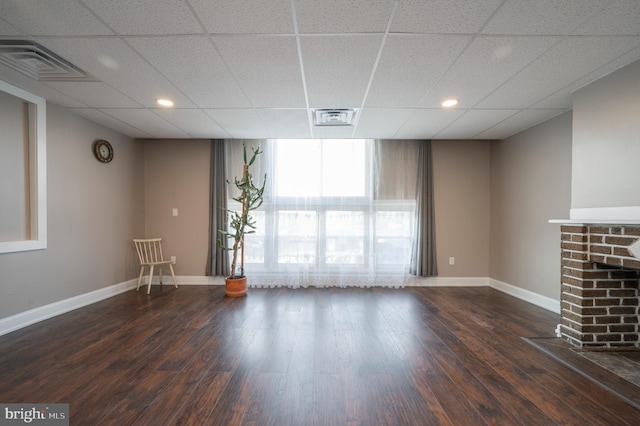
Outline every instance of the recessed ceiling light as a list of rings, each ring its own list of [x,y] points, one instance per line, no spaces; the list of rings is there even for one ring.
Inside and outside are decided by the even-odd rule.
[[[159,105],[165,107],[171,107],[175,104],[170,100],[166,99],[157,99],[156,102]]]
[[[441,104],[442,107],[448,108],[453,107],[457,105],[459,101],[456,99],[445,99]]]

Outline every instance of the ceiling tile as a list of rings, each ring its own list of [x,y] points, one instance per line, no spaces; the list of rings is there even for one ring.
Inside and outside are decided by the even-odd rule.
[[[101,109],[102,112],[128,125],[139,129],[155,138],[174,138],[183,139],[189,137],[188,133],[171,124],[149,109]]]
[[[263,122],[269,130],[269,134],[271,138],[310,138],[311,134],[309,122],[309,115],[307,109],[259,109],[257,111]]]
[[[399,139],[431,139],[443,129],[462,115],[466,111],[458,109],[419,109],[414,111],[408,119],[398,131],[394,138]]]
[[[312,138],[323,139],[345,139],[352,138],[353,134],[354,128],[353,126],[314,126],[312,129]]]
[[[568,34],[583,21],[602,8],[604,4],[602,0],[507,0],[497,11],[481,32],[487,34],[546,34],[557,35]]]
[[[199,109],[181,109],[170,108],[166,109],[158,109],[153,111],[158,115],[176,127],[185,131],[191,138],[228,138],[231,136],[223,129],[208,115],[203,111]]]
[[[240,37],[215,37],[214,41],[226,63],[255,108],[256,107],[292,108],[306,107],[304,93],[295,37],[284,37],[272,36],[268,37],[248,36]]]
[[[153,136],[149,133],[147,133],[136,127],[123,122],[99,110],[91,108],[77,108],[71,110],[76,113],[85,117],[97,123],[110,128],[116,131],[133,138],[150,138]]]
[[[237,137],[242,138],[287,136],[360,137],[414,138],[459,136],[464,139],[498,136],[570,108],[574,91],[640,58],[640,0],[269,0],[49,0],[0,0],[0,32],[5,39],[33,39],[100,80],[96,83],[41,82],[0,65],[0,79],[44,98],[50,103],[72,108],[85,116],[132,137]],[[355,127],[309,129],[309,107],[352,107],[361,109]],[[462,104],[452,110],[442,110],[439,105],[443,97],[457,96]],[[160,111],[154,101],[161,96],[173,99],[176,109]],[[531,109],[496,123],[502,111],[516,111]]]
[[[567,37],[560,43],[540,57],[529,66],[495,91],[475,106],[482,108],[525,108],[534,104],[569,85],[590,71],[601,67],[639,45],[640,37],[618,37],[614,38],[598,37]]]
[[[583,35],[640,35],[640,2],[637,0],[608,0],[605,7],[601,10],[599,14],[594,15],[581,24],[572,34]]]
[[[615,71],[640,59],[640,47],[624,54],[609,62],[605,65],[594,70],[583,77],[572,82],[568,85],[531,106],[534,109],[541,109],[558,108],[567,110],[572,108],[573,94],[575,91],[593,82],[598,79]]]
[[[263,122],[257,111],[253,109],[208,109],[204,111],[233,138],[241,139],[262,138],[270,138],[270,132]]]
[[[48,85],[57,90],[73,98],[86,105],[90,105],[97,108],[139,108],[143,106],[104,83],[98,82],[49,82]]]
[[[475,136],[485,131],[489,128],[503,121],[518,112],[517,110],[468,110],[451,125],[445,128],[435,136],[439,139],[463,139],[467,138],[471,135]]]
[[[561,114],[566,111],[560,110],[548,110],[543,109],[539,110],[523,110],[515,114],[494,126],[476,136],[475,139],[504,139],[513,135],[525,129],[527,129]]]
[[[141,34],[190,34],[203,32],[202,28],[189,8],[186,2],[171,0],[108,0],[82,0],[85,4],[117,33],[126,35]]]
[[[55,0],[55,7],[46,7],[41,0],[22,0],[18,1],[0,1],[0,17],[24,33],[34,36],[69,36],[92,35],[109,35],[114,34],[106,25],[92,14],[89,10],[76,0]]]
[[[467,36],[407,35],[390,35],[386,41],[365,105],[371,107],[417,107],[423,97],[435,85],[472,39]]]
[[[143,105],[151,108],[155,107],[155,100],[160,97],[168,97],[175,102],[176,107],[185,108],[196,107],[188,98],[122,40],[118,38],[80,38],[66,39],[48,38],[37,40],[43,45],[102,81],[126,94],[134,100]]]
[[[14,26],[0,18],[0,34],[4,35],[3,36],[3,37],[8,36],[18,36],[25,35],[25,33],[24,33]],[[0,6],[0,11],[2,8],[2,6]]]
[[[296,13],[299,33],[352,33],[361,32],[365,33],[378,32],[384,32],[390,17],[393,6],[395,0],[352,0],[348,1],[340,0],[296,0]]]
[[[357,127],[353,137],[360,138],[386,138],[390,139],[395,137],[396,133],[415,111],[413,109],[385,108],[365,108],[360,111],[360,116],[357,122]]]
[[[0,64],[0,79],[29,92],[46,99],[48,102],[71,108],[77,107],[78,108],[89,106],[57,90],[42,82],[30,78],[12,69]]]
[[[433,1],[417,0],[404,0],[399,2],[391,28],[391,32],[424,33],[464,33],[468,34],[478,32],[500,4],[504,0],[437,0]]]
[[[461,107],[472,107],[517,73],[560,40],[556,37],[480,37],[475,38],[435,87],[422,102],[420,106],[428,108],[438,108],[444,98],[459,98]]]
[[[634,62],[640,60],[640,43],[638,43],[636,48],[630,50],[624,54],[617,57],[603,66],[596,68],[581,78],[576,79],[570,86],[574,91],[587,85],[598,79]]]
[[[160,72],[170,80],[198,106],[202,108],[238,108],[251,106],[250,102],[242,91],[208,37],[204,36],[188,36],[186,37],[160,37],[128,38],[127,42],[133,47]]]
[[[533,104],[528,108],[537,109],[554,109],[567,110],[572,109],[573,101],[573,94],[574,90],[570,87],[566,87],[562,89],[553,93],[549,96]]]
[[[290,0],[218,0],[214,2],[207,0],[188,0],[198,15],[203,24],[210,33],[226,34],[280,34],[285,33],[294,34],[293,18]]]
[[[302,54],[310,107],[319,108],[332,108],[361,107],[383,36],[311,36],[301,38]]]

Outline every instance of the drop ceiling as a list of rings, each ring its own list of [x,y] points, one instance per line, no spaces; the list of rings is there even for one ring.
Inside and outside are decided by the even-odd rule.
[[[502,139],[572,109],[573,91],[640,58],[640,1],[636,0],[188,0],[3,0],[0,4],[0,39],[35,41],[93,77],[96,81],[37,81],[0,63],[0,79],[29,91],[133,138],[308,138],[313,137],[366,138]],[[357,113],[351,126],[314,126],[313,110],[317,108],[353,108]],[[154,101],[167,97],[175,103],[174,109],[159,108]],[[458,106],[444,110],[439,104],[446,98],[459,98]]]

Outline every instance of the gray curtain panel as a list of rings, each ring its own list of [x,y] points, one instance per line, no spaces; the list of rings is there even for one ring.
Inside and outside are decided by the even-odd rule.
[[[419,145],[418,160],[417,186],[416,199],[416,212],[417,218],[415,227],[416,231],[413,246],[410,267],[410,273],[413,275],[427,277],[437,275],[437,269],[435,245],[434,197],[433,196],[433,168],[432,163],[431,140],[426,140]]]
[[[209,250],[207,258],[206,269],[205,275],[210,276],[229,276],[230,270],[227,253],[218,246],[219,235],[218,230],[226,227],[227,188],[226,175],[226,162],[225,141],[221,139],[212,139],[211,144],[210,185],[210,201],[209,240]],[[226,239],[221,240],[226,246]]]

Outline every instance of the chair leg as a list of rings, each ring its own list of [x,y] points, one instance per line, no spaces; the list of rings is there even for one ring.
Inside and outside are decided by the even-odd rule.
[[[176,279],[172,265],[173,264],[169,264],[170,272],[171,273],[175,288],[179,288],[178,287]]]
[[[162,265],[158,265],[159,271],[159,280],[160,286],[162,289],[163,279],[163,272]]]
[[[144,266],[141,266],[139,275],[137,283],[137,290],[139,290],[143,274],[144,270]]]
[[[147,294],[150,294],[151,285],[154,268],[154,265],[150,265],[150,271],[148,281],[148,287]]]

